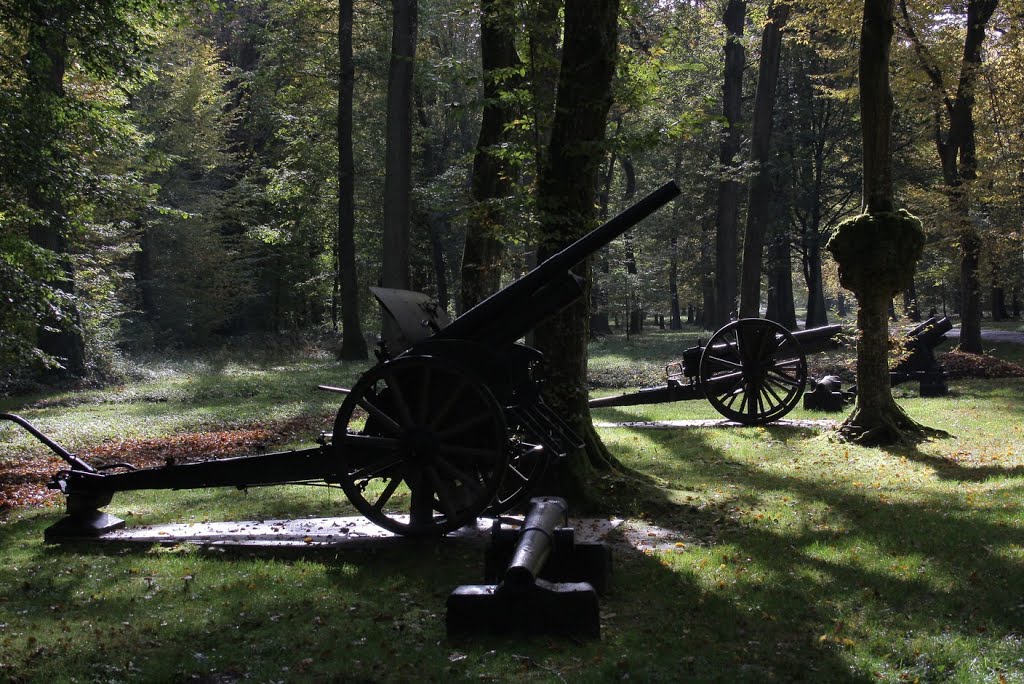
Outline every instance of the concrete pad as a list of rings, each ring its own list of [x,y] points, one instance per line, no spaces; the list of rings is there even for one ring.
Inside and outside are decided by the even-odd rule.
[[[304,548],[331,549],[384,548],[408,543],[412,540],[380,528],[360,516],[344,517],[213,522],[137,526],[112,531],[95,538],[96,543],[144,544],[194,544],[200,546],[251,549],[293,549]],[[693,537],[684,530],[672,530],[653,526],[643,521],[614,518],[570,518],[569,525],[575,529],[575,539],[579,542],[604,542],[613,547],[627,548],[643,552],[684,549],[693,543]],[[483,546],[488,542],[493,519],[479,519],[476,523],[451,533],[444,538],[452,543],[466,543]],[[503,525],[512,527],[522,523],[522,517],[502,516]]]

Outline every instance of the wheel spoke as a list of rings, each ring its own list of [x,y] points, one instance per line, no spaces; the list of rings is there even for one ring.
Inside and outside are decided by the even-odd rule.
[[[374,462],[361,467],[351,472],[349,476],[353,481],[358,480],[367,480],[383,476],[388,471],[396,467],[400,467],[402,463],[401,458],[396,458],[386,462]]]
[[[723,396],[734,393],[739,389],[741,389],[745,378],[741,372],[735,372],[712,377],[707,383],[714,394],[718,396]]]
[[[449,521],[454,520],[458,515],[449,483],[442,482],[440,477],[435,468],[429,466],[424,469],[436,495],[441,510]]]
[[[412,478],[407,478],[410,490],[410,525],[414,527],[424,527],[433,523],[433,494],[430,490],[429,481],[423,468],[416,470]]]
[[[729,392],[720,394],[719,398],[727,402],[730,407],[738,400],[742,400],[745,393],[741,383],[737,383]]]
[[[378,498],[373,504],[373,508],[382,512],[384,507],[401,483],[403,478],[399,477],[392,477]]]
[[[437,439],[441,441],[445,441],[471,430],[481,424],[491,420],[492,417],[490,413],[484,411],[473,417],[468,419],[437,433]]]
[[[424,366],[423,375],[420,390],[419,403],[417,409],[416,422],[420,425],[426,425],[428,421],[429,410],[431,401],[431,382],[433,378],[433,373],[430,366]]]
[[[778,396],[775,392],[767,378],[762,390],[767,394],[770,395],[775,405],[780,405],[784,403],[783,399]]]
[[[369,401],[368,397],[364,396],[359,398],[357,404],[365,410],[374,418],[381,422],[388,432],[397,433],[401,431],[401,426],[389,416],[385,412]]]
[[[454,406],[463,395],[467,386],[463,379],[458,385],[448,396],[445,401],[435,414],[429,423],[429,428],[433,430],[437,428],[447,417],[449,413]]]
[[[439,456],[436,459],[437,466],[448,475],[461,483],[473,492],[474,495],[480,492],[481,488],[478,481],[471,475],[459,468],[443,457]]]
[[[483,460],[488,463],[493,463],[499,459],[500,455],[495,453],[493,450],[480,447],[466,447],[449,444],[445,444],[440,447],[440,453],[443,455],[463,457],[469,457]]]
[[[408,402],[401,387],[401,383],[397,379],[394,373],[390,372],[383,376],[386,384],[391,391],[394,403],[397,409],[401,423],[401,427],[407,429],[413,425],[413,420]]]
[[[742,368],[742,364],[717,356],[710,356],[708,360],[709,365],[713,364],[717,367],[711,372],[716,372],[721,369],[730,369],[739,370]]]
[[[765,377],[772,380],[777,384],[783,386],[787,386],[791,388],[799,388],[800,384],[799,378],[795,378],[781,373],[774,369],[770,369]]]

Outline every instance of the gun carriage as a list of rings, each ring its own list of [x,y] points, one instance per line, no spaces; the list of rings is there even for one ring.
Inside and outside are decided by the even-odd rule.
[[[807,382],[806,351],[823,351],[836,345],[832,339],[842,329],[838,324],[793,332],[772,321],[758,318],[745,318],[730,322],[714,333],[706,345],[699,344],[683,351],[682,361],[670,364],[666,369],[666,385],[641,389],[635,392],[594,399],[589,402],[590,408],[598,408],[706,399],[725,418],[748,425],[762,425],[783,418],[799,401]]]
[[[77,457],[16,415],[0,414],[26,429],[67,463],[48,485],[66,494],[67,515],[47,530],[48,540],[93,536],[124,525],[123,521],[100,510],[119,491],[147,489],[183,489],[297,484],[339,486],[357,510],[374,523],[398,534],[421,536],[446,534],[483,515],[498,515],[524,500],[547,466],[581,444],[578,436],[542,401],[536,369],[541,353],[518,342],[527,332],[583,295],[583,282],[570,269],[680,194],[676,183],[669,182],[614,218],[537,266],[534,270],[448,323],[423,294],[377,288],[374,293],[395,320],[406,348],[396,352],[382,344],[378,362],[348,390],[324,385],[321,389],[345,395],[331,431],[322,433],[313,448],[137,469],[124,462],[94,466]]]

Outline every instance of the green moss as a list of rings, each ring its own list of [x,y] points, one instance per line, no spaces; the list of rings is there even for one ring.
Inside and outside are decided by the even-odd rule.
[[[842,222],[826,246],[839,265],[840,283],[846,288],[858,294],[867,289],[885,289],[893,296],[906,286],[923,251],[924,234],[920,220],[904,209],[894,212],[862,214]]]

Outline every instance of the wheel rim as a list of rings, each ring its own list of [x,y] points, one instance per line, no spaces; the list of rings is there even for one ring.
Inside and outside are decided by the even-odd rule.
[[[508,463],[508,437],[502,409],[486,386],[458,366],[432,357],[405,357],[377,366],[364,374],[340,407],[335,423],[333,442],[340,460],[339,483],[352,504],[373,523],[399,534],[421,536],[445,534],[474,520],[492,503]]]
[[[798,402],[805,386],[807,373],[805,357],[796,338],[784,327],[772,321],[761,319],[741,319],[726,325],[714,334],[702,354],[700,364],[700,380],[706,397],[719,413],[732,420],[750,425],[758,425],[775,421],[787,414]]]

